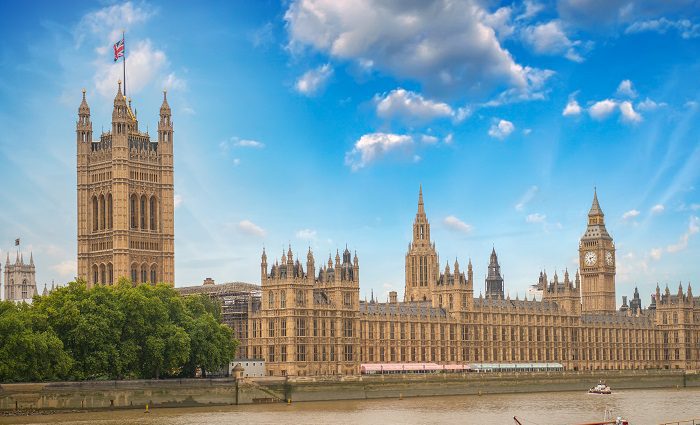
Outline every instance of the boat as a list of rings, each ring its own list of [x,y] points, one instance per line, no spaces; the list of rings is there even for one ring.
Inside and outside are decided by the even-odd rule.
[[[612,393],[611,388],[604,383],[604,382],[600,381],[599,383],[588,391],[589,394],[610,394]]]

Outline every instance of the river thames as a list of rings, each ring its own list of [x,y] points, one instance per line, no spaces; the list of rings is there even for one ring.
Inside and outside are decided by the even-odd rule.
[[[631,424],[656,424],[700,417],[700,388],[692,389],[671,389],[623,390],[610,395],[591,395],[581,392],[563,392],[470,396],[459,396],[293,403],[289,405],[277,404],[191,408],[155,408],[147,415],[141,410],[80,413],[62,413],[44,416],[20,417],[0,417],[0,423],[26,424],[30,423],[89,424],[150,424],[154,425],[177,424],[305,424],[514,424],[513,416],[517,416],[524,425],[547,425],[578,424],[602,419],[606,408],[629,420]]]

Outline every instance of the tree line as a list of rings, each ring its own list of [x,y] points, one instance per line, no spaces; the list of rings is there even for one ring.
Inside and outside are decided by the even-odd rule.
[[[182,296],[166,284],[134,286],[128,279],[121,279],[115,286],[97,285],[88,289],[83,281],[77,281],[56,289],[47,295],[35,297],[32,304],[17,304],[7,301],[0,302],[0,382],[28,382],[62,380],[140,379],[171,377],[194,377],[198,368],[204,372],[225,369],[234,356],[238,343],[231,328],[220,323],[220,305],[205,295]]]

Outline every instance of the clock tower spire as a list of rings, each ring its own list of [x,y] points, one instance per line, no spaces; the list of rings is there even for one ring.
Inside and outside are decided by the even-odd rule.
[[[579,248],[579,256],[581,275],[581,287],[582,313],[612,313],[616,312],[615,291],[615,248],[613,240],[605,226],[604,215],[599,203],[595,188],[592,205],[588,215],[588,223],[587,228],[580,241]]]

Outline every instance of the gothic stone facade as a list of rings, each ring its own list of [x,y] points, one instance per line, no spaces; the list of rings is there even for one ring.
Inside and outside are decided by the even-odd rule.
[[[10,263],[9,252],[6,259],[4,274],[4,300],[18,302],[27,302],[31,303],[33,297],[37,294],[35,277],[36,272],[32,253],[28,264],[23,263],[23,256],[18,252],[14,263]]]
[[[130,278],[134,283],[157,282],[174,283],[174,207],[173,184],[173,127],[170,108],[165,93],[160,111],[157,141],[152,141],[148,133],[140,131],[138,120],[129,100],[122,94],[120,81],[114,102],[111,131],[104,132],[94,142],[90,112],[84,90],[76,124],[77,142],[78,272],[78,276],[89,284],[114,284],[120,276]]]
[[[359,261],[347,249],[316,271],[313,255],[309,249],[305,268],[290,250],[269,268],[264,250],[261,265],[261,302],[249,311],[246,344],[240,348],[246,356],[265,359],[270,375],[358,374],[361,363],[433,362],[441,364],[528,362],[559,362],[568,370],[677,368],[700,368],[700,297],[694,297],[689,284],[685,293],[681,286],[674,296],[667,287],[663,294],[658,288],[648,309],[623,307],[622,311],[615,311],[615,250],[613,241],[605,227],[604,216],[595,194],[586,231],[579,244],[580,270],[572,280],[566,271],[561,280],[557,274],[550,280],[545,273],[540,273],[539,282],[543,288],[542,301],[502,297],[502,280],[493,251],[491,262],[494,267],[489,298],[474,297],[472,263],[463,273],[457,261],[439,274],[437,253],[430,239],[430,226],[425,214],[421,190],[411,245],[406,256],[406,284],[404,302],[398,302],[394,293],[387,303],[359,300]]]

